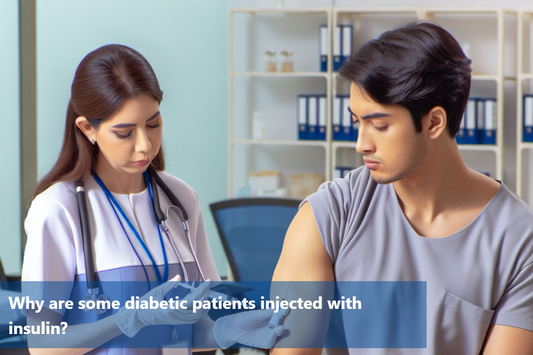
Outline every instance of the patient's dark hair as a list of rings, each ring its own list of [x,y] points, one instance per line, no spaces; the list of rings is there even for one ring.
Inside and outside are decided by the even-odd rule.
[[[354,83],[364,90],[371,99],[382,104],[398,104],[406,108],[411,114],[416,131],[421,132],[422,127],[421,120],[433,107],[442,106],[447,114],[447,129],[452,138],[457,134],[469,96],[471,81],[471,60],[466,57],[460,45],[452,35],[436,23],[425,21],[416,21],[384,33],[378,38],[370,41],[360,47],[341,67],[339,71],[340,76]]]

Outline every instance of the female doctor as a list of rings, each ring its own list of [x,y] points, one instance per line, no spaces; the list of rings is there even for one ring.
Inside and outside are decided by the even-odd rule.
[[[120,45],[106,45],[88,54],[78,66],[71,88],[71,97],[68,106],[63,144],[57,161],[51,170],[39,183],[25,223],[28,238],[24,257],[22,281],[60,281],[83,285],[86,278],[85,261],[76,186],[83,182],[90,225],[95,277],[100,281],[156,281],[161,284],[145,295],[162,299],[186,274],[191,281],[220,281],[207,240],[198,197],[195,191],[183,181],[164,172],[165,162],[161,146],[163,118],[159,108],[162,93],[153,69],[143,56],[131,48]],[[192,327],[191,345],[202,343],[201,347],[227,347],[237,342],[255,347],[271,347],[283,330],[281,326],[274,329],[267,327],[272,311],[250,311],[224,317],[214,322],[202,311],[193,312],[189,309],[160,311],[123,309],[113,310],[89,323],[67,326],[66,335],[33,335],[28,341],[33,354],[83,354],[123,334],[133,338],[145,325],[164,325],[163,330],[154,334],[170,341],[177,327],[184,334]],[[155,216],[152,192],[158,186],[151,186],[146,172],[149,168],[154,170],[180,201],[188,215],[191,251],[164,237]],[[44,320],[60,325],[67,315],[64,309],[54,310],[44,307],[41,311],[27,310],[28,324],[40,324]],[[95,349],[93,353],[161,354],[161,349]],[[185,297],[190,301],[204,299],[211,282],[205,282]],[[56,289],[54,297],[69,299],[73,286]],[[171,203],[167,195],[159,193],[161,208],[164,212]],[[62,349],[49,349],[59,343]]]

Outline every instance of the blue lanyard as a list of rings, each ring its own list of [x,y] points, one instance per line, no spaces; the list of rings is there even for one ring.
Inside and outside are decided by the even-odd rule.
[[[164,258],[164,265],[165,269],[163,278],[162,278],[156,263],[143,240],[131,222],[126,215],[121,207],[112,194],[94,171],[93,176],[104,192],[108,199],[108,200],[116,214],[115,208],[117,209],[128,225],[145,251],[152,264],[158,280],[158,283],[161,284],[168,279],[168,271],[169,267],[166,253],[161,233],[159,226],[157,227]],[[154,204],[151,184],[150,183],[147,172],[144,172],[143,175],[145,179],[152,204]],[[126,236],[129,240],[125,230],[123,229]],[[122,224],[117,215],[120,224]],[[135,248],[131,245],[135,252]]]

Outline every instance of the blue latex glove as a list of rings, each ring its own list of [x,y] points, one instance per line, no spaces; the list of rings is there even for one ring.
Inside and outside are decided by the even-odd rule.
[[[123,306],[117,313],[116,323],[122,332],[129,337],[133,337],[143,327],[149,325],[169,325],[190,324],[194,323],[208,314],[209,309],[199,309],[194,313],[192,307],[193,300],[206,300],[206,293],[210,290],[211,281],[206,281],[186,296],[183,300],[187,300],[188,309],[127,309]],[[175,287],[179,286],[180,276],[178,276],[153,289],[139,299],[149,301],[151,296],[155,300],[159,301],[163,300],[166,294]]]
[[[266,309],[241,312],[236,314],[219,318],[216,322],[213,329],[215,339],[220,347],[224,349],[229,347],[236,343],[238,343],[255,348],[262,348],[267,349],[273,347],[277,341],[277,338],[282,334],[284,329],[282,325],[277,326],[273,328],[269,328],[269,322],[274,314],[273,310]],[[279,312],[285,312],[284,315],[288,314],[288,310],[283,310]]]

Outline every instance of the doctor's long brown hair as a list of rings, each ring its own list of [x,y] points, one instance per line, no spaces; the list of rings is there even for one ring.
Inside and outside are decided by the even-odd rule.
[[[143,93],[151,95],[160,103],[163,95],[154,71],[146,59],[138,52],[128,47],[121,45],[112,44],[101,47],[90,53],[81,61],[76,71],[71,88],[71,97],[68,105],[65,130],[62,147],[58,158],[55,164],[48,174],[43,177],[36,187],[34,197],[42,192],[57,182],[78,180],[87,178],[95,168],[98,154],[98,145],[92,145],[87,138],[75,124],[77,117],[85,116],[93,128],[97,129],[102,121],[112,116],[127,99],[134,98]],[[164,170],[165,165],[162,147],[151,163],[151,167],[157,170]]]

